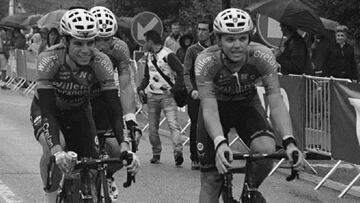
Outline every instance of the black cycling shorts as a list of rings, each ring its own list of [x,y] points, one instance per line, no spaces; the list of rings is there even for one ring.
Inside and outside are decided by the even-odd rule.
[[[96,136],[96,130],[90,107],[88,104],[86,107],[80,109],[63,111],[56,111],[56,117],[58,122],[61,130],[64,136],[67,151],[73,151],[77,153],[79,157],[97,157],[98,155],[96,148],[95,138]],[[31,120],[33,125],[35,137],[38,140],[42,132],[43,122],[41,118],[41,113],[39,103],[39,101],[34,97],[31,107]]]
[[[272,129],[269,123],[266,118],[266,114],[259,101],[258,102],[251,104],[244,105],[244,102],[238,101],[218,101],[218,107],[220,119],[224,134],[226,138],[230,128],[234,128],[240,137],[247,146],[250,146],[250,142],[255,138],[261,136],[268,136],[273,137]],[[202,111],[200,107],[198,119],[197,134],[197,147],[201,169],[202,172],[208,171],[212,171],[216,170],[215,163],[215,157],[216,153],[214,148],[214,144],[212,139],[207,132],[205,126]]]

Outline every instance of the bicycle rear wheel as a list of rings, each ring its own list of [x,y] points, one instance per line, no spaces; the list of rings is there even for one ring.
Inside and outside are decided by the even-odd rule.
[[[108,184],[107,179],[105,175],[105,170],[104,172],[103,170],[98,172],[97,180],[96,180],[98,196],[98,202],[101,203],[111,203],[112,201],[109,195],[108,186]]]

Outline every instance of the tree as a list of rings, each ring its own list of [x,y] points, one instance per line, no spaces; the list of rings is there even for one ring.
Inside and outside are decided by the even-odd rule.
[[[0,3],[0,19],[2,19],[4,17],[8,15],[9,7],[9,1],[7,1],[1,0]]]

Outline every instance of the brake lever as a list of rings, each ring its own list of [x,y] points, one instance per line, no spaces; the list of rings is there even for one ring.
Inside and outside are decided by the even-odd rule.
[[[135,174],[134,176],[131,172],[127,171],[127,178],[126,182],[123,183],[123,187],[125,188],[129,188],[127,187],[131,186],[132,182],[136,183],[135,182]],[[126,161],[128,162],[126,163],[131,163],[133,159],[132,155],[130,154],[128,154],[127,157]]]
[[[287,177],[286,178],[287,181],[291,181],[295,179],[295,178],[298,179],[299,179],[299,175],[297,169],[296,171],[292,165],[291,167],[291,174]],[[292,153],[293,163],[297,163],[299,156],[299,155],[298,151],[295,151]]]

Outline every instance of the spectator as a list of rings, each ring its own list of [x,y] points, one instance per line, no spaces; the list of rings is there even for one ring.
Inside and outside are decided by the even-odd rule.
[[[317,76],[324,76],[325,56],[327,50],[329,49],[330,43],[329,38],[328,40],[325,36],[319,35],[315,35],[314,37],[314,41],[311,46],[311,51],[312,53],[311,60],[314,65],[314,74]]]
[[[182,36],[181,36],[179,40],[180,46],[176,53],[177,56],[181,62],[182,63],[184,63],[185,54],[189,46],[191,46],[193,43],[194,38],[193,37],[191,34],[186,34]]]
[[[23,35],[19,29],[14,29],[13,33],[14,39],[13,37],[14,43],[14,48],[17,49],[23,49],[23,51],[26,47],[26,40],[25,35]]]
[[[34,52],[37,56],[38,54],[38,53],[40,46],[42,42],[41,35],[39,33],[35,33],[32,37],[30,41],[31,41],[31,43],[28,48],[29,51]]]
[[[7,59],[9,56],[9,51],[14,48],[14,38],[13,29],[11,28],[9,28],[5,30],[6,32],[5,37],[5,41],[3,43],[3,47],[4,45],[3,49],[5,50],[5,54],[7,54]]]
[[[152,147],[153,156],[150,161],[152,164],[159,163],[161,151],[162,150],[160,138],[158,134],[161,109],[163,110],[166,117],[172,138],[174,152],[175,164],[178,166],[183,163],[183,148],[180,136],[180,128],[177,116],[177,105],[172,93],[172,88],[180,89],[184,87],[183,69],[182,65],[176,55],[168,48],[163,46],[160,34],[154,30],[150,30],[144,34],[146,42],[143,49],[148,52],[146,56],[146,62],[143,80],[138,88],[139,96],[140,98],[144,98],[144,92],[147,92],[147,103],[149,118],[149,140]],[[173,88],[165,81],[164,77],[166,77],[175,84]]]
[[[180,27],[179,22],[173,22],[171,25],[171,34],[167,37],[166,37],[165,41],[164,46],[170,49],[175,53],[177,52],[177,51],[180,47],[179,38],[180,40],[181,35],[180,31]]]
[[[331,44],[329,49],[326,50],[325,63],[325,76],[331,76],[339,78],[346,78],[354,80],[358,80],[358,73],[356,65],[353,46],[347,43],[347,32],[348,30],[346,26],[338,26],[335,32],[336,42]]]
[[[284,49],[282,53],[280,49],[274,52],[281,67],[281,73],[286,74],[296,74],[300,75],[302,74],[313,75],[313,72],[310,59],[310,54],[305,41],[298,33],[296,28],[294,27],[283,24],[280,24],[283,34],[288,40],[284,43]]]
[[[199,53],[212,44],[210,37],[212,30],[212,22],[205,20],[200,20],[197,24],[197,36],[198,42],[187,49],[184,62],[184,78],[186,86],[189,91],[188,104],[188,114],[190,118],[191,122],[190,131],[190,149],[191,169],[196,170],[200,170],[199,162],[196,145],[197,120],[198,116],[199,107],[200,105],[199,94],[195,80],[195,74],[194,67],[195,61]]]
[[[5,85],[6,79],[7,63],[7,59],[4,48],[3,44],[4,40],[5,42],[6,34],[4,30],[0,30],[0,85],[1,89],[10,89]]]
[[[47,39],[49,31],[46,27],[40,29],[40,34],[42,38],[42,44],[40,45],[39,52],[40,53],[46,49],[47,47]]]

